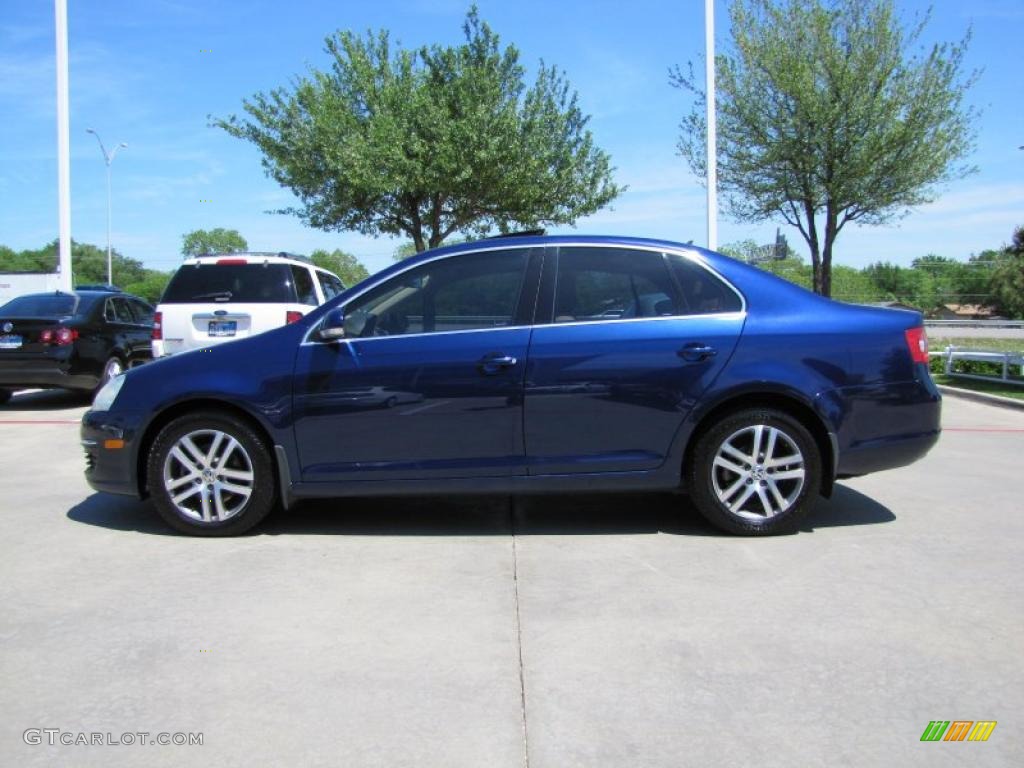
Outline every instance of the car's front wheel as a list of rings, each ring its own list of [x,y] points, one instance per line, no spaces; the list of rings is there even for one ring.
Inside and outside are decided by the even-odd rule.
[[[820,489],[822,470],[820,451],[814,438],[803,424],[785,412],[767,408],[756,408],[734,412],[706,431],[698,438],[689,467],[687,486],[698,510],[717,527],[733,533],[747,535],[767,535],[794,531],[808,511]]]
[[[262,438],[244,421],[233,416],[203,411],[178,417],[163,428],[152,445],[147,462],[147,483],[158,512],[169,525],[182,532],[200,536],[227,536],[240,534],[261,522],[274,506],[276,485],[272,458]]]

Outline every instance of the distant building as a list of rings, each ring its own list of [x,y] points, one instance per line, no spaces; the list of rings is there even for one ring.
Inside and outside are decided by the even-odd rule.
[[[979,320],[998,319],[994,307],[976,304],[951,304],[942,305],[929,314],[933,319],[952,320]]]
[[[920,308],[897,301],[884,301],[880,302],[871,302],[866,305],[871,306],[885,308],[910,310],[913,311],[921,311]]]

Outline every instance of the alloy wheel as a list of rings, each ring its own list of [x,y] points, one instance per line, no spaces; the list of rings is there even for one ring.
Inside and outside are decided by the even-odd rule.
[[[244,509],[254,490],[254,473],[251,459],[241,443],[228,433],[213,429],[202,429],[189,432],[178,439],[167,454],[163,468],[163,485],[171,502],[181,514],[190,519],[202,522],[222,522],[236,515]]]
[[[733,514],[747,519],[761,521],[775,517],[789,510],[799,498],[805,482],[805,466],[804,457],[793,438],[777,427],[764,424],[755,424],[736,431],[723,441],[716,452],[712,467],[712,485],[719,501]]]

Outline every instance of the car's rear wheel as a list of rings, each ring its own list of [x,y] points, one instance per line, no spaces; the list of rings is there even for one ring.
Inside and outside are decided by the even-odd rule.
[[[262,438],[244,420],[207,411],[203,411],[179,417],[163,428],[152,445],[147,464],[147,482],[158,512],[167,523],[179,531],[198,536],[227,536],[240,534],[261,522],[274,506],[276,485],[271,456]]]
[[[796,529],[809,510],[820,489],[822,470],[820,451],[814,438],[803,424],[785,412],[765,407],[734,412],[699,436],[689,467],[687,486],[699,511],[716,526],[731,533],[747,535],[767,535],[790,532]]]
[[[118,356],[113,356],[106,361],[103,369],[100,380],[96,388],[95,392],[97,392],[111,380],[117,376],[122,374],[125,369],[122,361]]]

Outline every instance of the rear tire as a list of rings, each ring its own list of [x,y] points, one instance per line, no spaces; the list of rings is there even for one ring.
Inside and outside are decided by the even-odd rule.
[[[172,527],[181,532],[196,536],[217,537],[238,535],[260,523],[272,509],[276,500],[276,482],[273,460],[261,436],[246,422],[233,416],[207,411],[199,411],[176,418],[162,429],[151,447],[147,462],[147,483],[158,513]]]
[[[793,532],[804,518],[821,489],[822,462],[819,448],[814,438],[803,424],[785,412],[769,408],[754,408],[732,413],[703,433],[697,440],[686,480],[693,502],[702,515],[718,528],[734,534],[759,536]]]
[[[108,359],[104,365],[103,371],[101,375],[100,380],[94,392],[94,395],[113,378],[124,373],[125,367],[121,359],[115,355]]]

